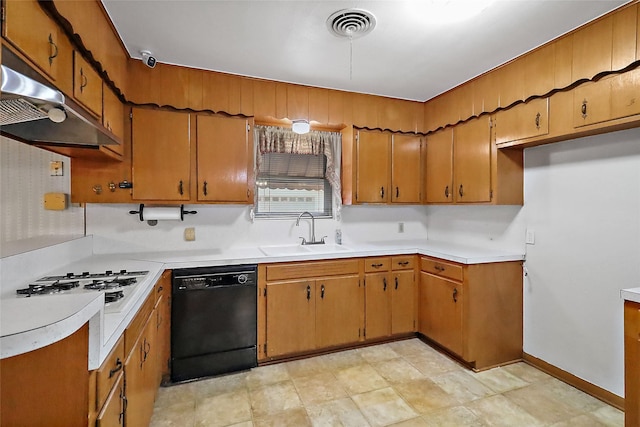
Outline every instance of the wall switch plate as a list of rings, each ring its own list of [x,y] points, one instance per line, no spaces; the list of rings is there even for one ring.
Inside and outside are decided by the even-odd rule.
[[[184,233],[184,237],[185,241],[195,241],[195,228],[193,227],[188,227],[190,228],[185,228]]]
[[[61,161],[51,161],[50,164],[50,176],[63,176],[63,162]]]
[[[526,244],[534,245],[535,243],[535,231],[531,229],[527,229],[526,232]]]
[[[405,223],[401,222],[399,223],[398,224],[398,232],[400,233],[404,233],[404,224]]]

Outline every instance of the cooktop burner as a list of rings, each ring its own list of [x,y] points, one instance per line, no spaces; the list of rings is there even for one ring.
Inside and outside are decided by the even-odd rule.
[[[79,286],[79,281],[73,281],[69,282],[64,282],[60,283],[56,282],[51,284],[31,284],[26,288],[17,290],[17,293],[21,295],[31,296],[32,295],[43,295],[48,294],[57,293],[61,291],[69,290],[75,288]]]
[[[122,290],[118,290],[120,291],[113,291],[105,292],[105,303],[110,303],[121,299],[124,298],[124,294]]]
[[[41,278],[37,280],[38,282],[45,281],[67,280],[80,279],[84,279],[117,278],[126,277],[145,276],[149,271],[127,271],[125,268],[116,272],[111,270],[107,270],[102,273],[92,273],[88,272],[76,273],[67,273],[64,275],[48,276]]]
[[[131,285],[137,283],[136,277],[130,277],[128,278],[118,278],[111,280],[107,280],[93,279],[92,282],[84,285],[84,289],[97,290],[106,290],[111,289],[118,288]]]

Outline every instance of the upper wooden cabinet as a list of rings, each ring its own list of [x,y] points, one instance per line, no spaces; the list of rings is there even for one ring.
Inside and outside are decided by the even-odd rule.
[[[599,73],[611,70],[612,60],[613,20],[612,16],[607,16],[584,27],[573,34],[573,52],[572,79],[574,82],[582,79],[590,79]]]
[[[425,201],[428,203],[451,203],[453,200],[453,128],[446,128],[427,136],[426,147],[425,178],[424,182],[425,194]]]
[[[356,132],[356,176],[356,202],[361,203],[421,203],[421,193],[422,137],[415,135],[402,135],[392,134],[388,132],[360,130]]]
[[[102,117],[102,105],[103,101],[102,94],[103,82],[97,73],[79,53],[80,52],[74,51],[74,78],[73,89],[74,98],[84,105],[91,113],[98,117]]]
[[[453,173],[454,198],[457,203],[467,203],[490,202],[492,197],[491,192],[491,137],[490,118],[486,116],[464,123],[454,128],[454,148]]]
[[[70,43],[67,38],[54,21],[46,15],[36,0],[8,0],[4,2],[3,36],[14,47],[50,78],[58,88],[67,94],[71,94],[73,66],[72,61],[72,51]]]
[[[109,145],[108,148],[121,156],[124,154],[124,147],[122,142],[124,139],[124,106],[120,100],[111,89],[104,85],[103,86],[103,105],[102,116],[103,126],[117,137],[121,143],[117,145]]]
[[[196,119],[197,127],[197,151],[198,201],[208,201],[238,203],[253,203],[253,159],[252,152],[253,142],[250,131],[251,127],[248,119],[216,116],[198,115]]]
[[[191,152],[190,133],[190,114],[158,110],[136,108],[132,109],[132,166],[133,200],[186,201],[190,199]]]
[[[510,109],[499,111],[495,116],[494,123],[496,144],[501,144],[513,141],[520,140],[547,134],[549,130],[549,98],[538,98],[523,104],[520,104]]]

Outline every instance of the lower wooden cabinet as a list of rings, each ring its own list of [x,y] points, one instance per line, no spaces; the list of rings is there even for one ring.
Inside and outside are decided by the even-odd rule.
[[[115,377],[117,378],[115,384],[107,398],[103,407],[97,418],[96,423],[96,427],[104,427],[123,426],[124,424],[125,412],[127,402],[125,395],[125,386],[123,373],[121,373]]]
[[[158,378],[157,383],[168,382],[170,378],[170,345],[171,323],[171,289],[172,284],[171,280],[172,274],[172,270],[165,270],[155,287],[157,297],[155,311],[157,342],[157,370]]]
[[[522,359],[523,314],[522,267],[521,261],[464,265],[422,256],[419,290],[419,333],[458,356],[476,370],[484,369]]]
[[[625,301],[624,306],[624,338],[625,394],[625,427],[635,427],[640,425],[640,304],[630,301]]]

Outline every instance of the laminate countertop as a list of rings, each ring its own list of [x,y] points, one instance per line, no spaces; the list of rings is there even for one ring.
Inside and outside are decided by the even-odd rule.
[[[55,269],[48,274],[64,274],[71,271],[142,270],[150,272],[136,286],[135,292],[127,301],[127,306],[117,313],[105,313],[103,293],[63,294],[27,298],[15,296],[15,289],[0,299],[0,358],[7,358],[41,348],[68,337],[89,321],[89,370],[96,369],[100,366],[140,308],[164,270],[169,269],[210,266],[271,263],[376,256],[418,254],[464,264],[523,261],[524,253],[492,250],[455,244],[425,240],[409,241],[392,241],[337,245],[332,244],[307,246],[288,245],[219,249],[205,249],[190,251],[147,252],[118,254],[91,255]],[[11,285],[17,289],[27,286],[34,278],[25,273],[25,279]]]

